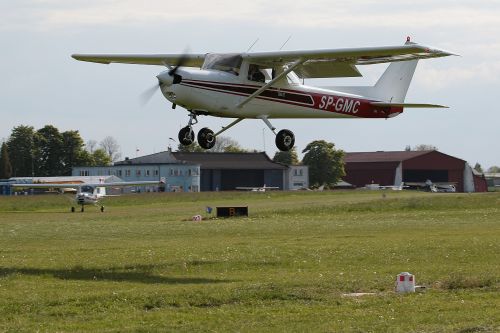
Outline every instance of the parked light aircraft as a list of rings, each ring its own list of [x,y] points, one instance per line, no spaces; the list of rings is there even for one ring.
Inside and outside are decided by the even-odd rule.
[[[427,191],[436,193],[439,192],[449,192],[453,193],[456,192],[456,187],[457,183],[455,182],[433,182],[430,180],[428,180],[424,182],[407,182],[406,184],[411,187],[416,188],[423,189]]]
[[[30,188],[37,189],[35,188],[50,189],[62,189],[63,191],[69,189],[76,189],[76,194],[74,198],[74,202],[81,207],[81,212],[84,212],[84,205],[92,205],[97,206],[102,198],[110,196],[111,195],[106,195],[106,187],[147,186],[152,186],[161,184],[161,182],[155,181],[143,181],[141,182],[121,182],[99,183],[94,184],[84,183],[72,183],[66,182],[62,184],[58,183],[40,183],[18,184],[12,184],[11,186],[17,189]],[[100,210],[104,213],[104,206],[101,204]],[[71,206],[71,211],[75,212],[75,207]]]
[[[235,187],[236,190],[240,190],[256,192],[265,192],[269,190],[278,190],[281,188],[279,187],[273,187],[264,185],[260,187]]]
[[[401,114],[405,108],[440,108],[445,106],[433,104],[405,103],[405,97],[419,59],[449,56],[450,52],[413,43],[409,37],[403,46],[394,46],[330,49],[322,50],[231,53],[134,55],[84,54],[73,54],[73,59],[104,64],[117,63],[166,66],[167,70],[157,75],[158,83],[144,94],[149,98],[159,88],[174,110],[178,104],[189,112],[189,120],[187,126],[181,129],[178,136],[181,144],[190,146],[196,138],[192,127],[198,122],[197,117],[201,115],[232,118],[236,119],[216,133],[205,127],[198,132],[197,139],[200,146],[206,149],[213,148],[217,136],[245,119],[261,119],[276,136],[276,146],[283,151],[288,151],[294,146],[295,136],[289,129],[282,129],[277,134],[269,119],[280,118],[390,118]],[[300,79],[321,78],[356,77],[362,76],[356,66],[383,63],[391,63],[374,86],[334,87],[315,87],[302,84]]]

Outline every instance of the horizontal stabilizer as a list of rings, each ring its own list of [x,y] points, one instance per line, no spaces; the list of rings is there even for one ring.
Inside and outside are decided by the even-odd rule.
[[[399,103],[379,102],[372,102],[371,104],[375,106],[388,107],[393,107],[414,108],[449,108],[448,106],[433,104],[412,103]]]

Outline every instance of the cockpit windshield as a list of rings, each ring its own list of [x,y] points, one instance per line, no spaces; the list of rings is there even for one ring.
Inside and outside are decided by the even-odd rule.
[[[94,190],[95,189],[91,186],[85,185],[81,187],[80,190],[81,193],[88,193],[93,194]]]
[[[242,56],[238,54],[207,54],[205,58],[204,65],[203,63],[202,69],[206,69],[217,70],[227,72],[235,75],[239,75],[240,67],[242,63]]]

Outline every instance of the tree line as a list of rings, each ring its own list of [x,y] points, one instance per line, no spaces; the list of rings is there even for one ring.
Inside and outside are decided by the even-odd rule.
[[[0,179],[7,179],[11,177],[27,177],[36,176],[40,177],[53,176],[65,176],[70,175],[74,166],[98,166],[109,165],[115,160],[119,158],[119,146],[112,137],[106,137],[96,149],[97,142],[91,140],[86,145],[77,130],[70,130],[62,132],[52,125],[47,125],[37,130],[30,126],[21,125],[13,128],[9,137],[2,145],[0,156]]]

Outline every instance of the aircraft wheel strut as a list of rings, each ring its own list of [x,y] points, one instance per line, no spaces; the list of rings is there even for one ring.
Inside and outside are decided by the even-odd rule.
[[[210,149],[215,145],[216,141],[216,137],[214,136],[214,132],[208,128],[202,128],[198,133],[197,139],[200,146],[205,149]]]
[[[277,133],[275,142],[277,147],[280,151],[288,151],[293,148],[295,140],[294,135],[290,130],[284,129]]]
[[[179,131],[178,138],[180,143],[185,146],[190,145],[194,142],[195,137],[194,132],[190,126],[186,126]]]

